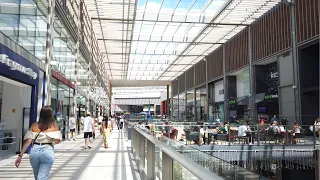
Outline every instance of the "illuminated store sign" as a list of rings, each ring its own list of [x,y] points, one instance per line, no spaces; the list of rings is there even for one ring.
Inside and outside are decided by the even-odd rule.
[[[32,70],[31,68],[27,68],[24,66],[12,60],[7,56],[9,55],[4,54],[0,54],[0,63],[4,64],[10,67],[12,69],[10,70],[15,70],[20,72],[31,77],[33,79],[37,79],[37,73]]]
[[[230,100],[229,101],[229,105],[235,105],[236,104],[236,100],[234,99]]]
[[[274,99],[278,98],[278,94],[268,94],[270,95],[265,95],[264,98],[266,100],[270,99]]]

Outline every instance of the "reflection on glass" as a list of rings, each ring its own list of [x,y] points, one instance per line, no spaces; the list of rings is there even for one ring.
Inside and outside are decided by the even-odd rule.
[[[196,91],[196,120],[199,121],[205,121],[207,118],[207,113],[206,115],[207,110],[206,109],[207,105],[206,94],[206,88],[202,88],[197,90]]]
[[[194,121],[195,119],[195,109],[194,102],[195,104],[194,98],[195,100],[194,90],[191,90],[187,92],[187,97],[186,112],[186,117],[187,121]]]
[[[185,119],[185,93],[181,93],[179,96],[179,120],[184,121]]]
[[[179,113],[178,96],[174,96],[173,99],[172,112],[173,110],[172,114],[173,113],[172,115],[174,119],[178,119],[179,118],[179,114],[177,113]]]
[[[0,3],[0,31],[11,39],[16,42],[27,50],[41,60],[45,59],[46,33],[47,29],[46,22],[47,7],[45,2],[39,1],[36,2],[32,0],[19,0],[21,1],[13,0],[2,0]]]

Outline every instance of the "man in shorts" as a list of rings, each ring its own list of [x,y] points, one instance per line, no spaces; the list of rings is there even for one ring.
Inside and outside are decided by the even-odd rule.
[[[86,119],[85,117],[84,120],[84,131],[85,145],[85,149],[89,148],[90,149],[91,149],[90,140],[90,139],[93,135],[94,125],[94,120],[90,115],[90,111],[89,113],[88,111]]]
[[[75,141],[74,135],[76,126],[75,114],[72,114],[71,118],[69,120],[69,125],[70,133],[71,135],[70,134],[71,139],[73,139]]]

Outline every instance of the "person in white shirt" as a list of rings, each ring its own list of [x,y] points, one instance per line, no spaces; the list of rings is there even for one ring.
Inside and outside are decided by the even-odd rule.
[[[246,121],[245,123],[240,126],[239,125],[238,132],[238,137],[248,137],[247,139],[247,144],[249,139],[249,144],[251,144],[252,137],[250,131],[251,131],[249,127],[248,128],[248,124]]]
[[[69,119],[69,123],[70,135],[71,139],[73,139],[75,141],[74,135],[76,127],[76,123],[75,114],[72,114],[71,118]]]
[[[85,117],[84,120],[84,131],[85,145],[85,149],[89,148],[90,150],[91,148],[90,141],[90,137],[94,136],[93,135],[94,125],[94,120],[90,115],[90,111],[89,113],[88,111],[86,119]]]

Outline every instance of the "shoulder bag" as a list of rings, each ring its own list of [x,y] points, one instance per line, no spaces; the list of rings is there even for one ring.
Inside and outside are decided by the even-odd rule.
[[[33,141],[32,140],[32,145],[33,147],[34,143],[38,137],[39,135],[42,131],[42,129],[37,135]]]

